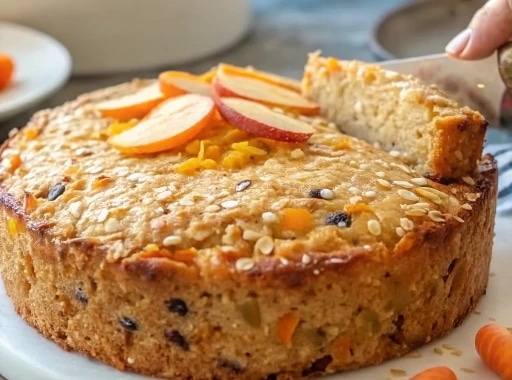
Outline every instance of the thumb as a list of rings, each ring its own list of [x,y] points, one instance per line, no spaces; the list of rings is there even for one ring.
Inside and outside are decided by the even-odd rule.
[[[449,42],[445,49],[448,54],[456,58],[472,60],[473,59],[481,59],[491,55],[498,47],[509,40],[512,35],[512,0],[489,0],[485,5],[476,12],[467,29],[463,31]]]

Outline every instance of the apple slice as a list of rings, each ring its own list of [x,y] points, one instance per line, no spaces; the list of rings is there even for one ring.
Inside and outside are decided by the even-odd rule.
[[[216,103],[220,114],[232,125],[255,135],[262,137],[280,141],[291,142],[303,142],[309,139],[314,132],[312,126],[308,123],[275,111],[265,105],[252,101],[234,97],[226,97],[222,98],[216,98]]]
[[[253,69],[249,68],[240,67],[224,63],[220,63],[217,69],[227,75],[238,76],[243,76],[251,78],[260,80],[268,83],[277,85],[299,93],[301,92],[301,82],[293,79],[284,77],[263,71]]]
[[[319,105],[308,100],[296,92],[264,81],[244,76],[234,75],[228,75],[221,70],[219,70],[214,81],[214,91],[216,96],[221,97],[237,97],[256,101],[272,107],[280,107],[292,110],[301,114],[310,115],[314,115],[319,113],[320,109]]]
[[[153,84],[146,86],[131,94],[120,97],[121,98],[107,100],[96,104],[97,109],[99,110],[104,117],[112,118],[122,122],[134,119],[141,119],[153,109],[157,105],[164,100],[163,94],[160,91],[158,83],[153,83]]]
[[[154,153],[170,149],[183,144],[187,142],[208,126],[213,117],[215,109],[215,104],[212,98],[195,94],[187,94],[165,100],[134,127],[109,138],[108,142],[117,149],[127,153]]]
[[[212,89],[211,84],[205,82],[198,77],[186,72],[174,71],[165,71],[160,74],[158,79],[161,92],[167,97],[172,97],[189,93],[193,93],[212,97]]]

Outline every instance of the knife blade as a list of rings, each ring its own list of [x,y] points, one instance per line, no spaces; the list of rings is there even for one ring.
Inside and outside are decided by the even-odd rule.
[[[492,126],[499,126],[500,122],[502,98],[506,88],[499,74],[496,54],[486,59],[474,61],[465,61],[452,58],[446,54],[434,54],[424,56],[379,62],[380,65],[388,70],[413,75],[430,84],[434,84],[444,91],[461,105],[466,105],[481,112]]]

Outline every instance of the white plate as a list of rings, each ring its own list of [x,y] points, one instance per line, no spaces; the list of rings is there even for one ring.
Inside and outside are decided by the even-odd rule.
[[[38,31],[16,24],[0,22],[0,52],[9,54],[13,57],[16,67],[13,82],[6,88],[0,92],[0,122],[37,104],[52,94],[64,85],[70,75],[72,64],[70,55],[64,46],[51,37]]]
[[[444,52],[444,47],[455,35],[466,27],[477,9],[483,5],[486,0],[421,0],[419,1],[411,1],[393,10],[379,19],[375,25],[370,45],[375,54],[382,59],[405,58],[413,57]]]
[[[473,348],[473,339],[478,329],[492,319],[507,326],[512,326],[512,302],[510,302],[510,289],[512,289],[512,277],[508,271],[512,266],[512,255],[510,251],[512,244],[512,218],[497,218],[493,260],[491,266],[491,274],[487,293],[477,305],[478,314],[474,313],[468,317],[464,323],[449,335],[417,350],[421,357],[395,359],[374,367],[324,378],[331,380],[385,380],[391,378],[390,369],[403,369],[409,375],[431,366],[440,365],[447,365],[457,373],[459,380],[470,379],[478,379],[499,380],[481,362]],[[123,373],[75,353],[66,352],[52,342],[45,339],[22,321],[14,311],[0,280],[0,373],[10,380],[90,380],[144,380],[149,378],[129,373]],[[434,353],[433,348],[439,347],[443,344],[450,345],[462,351],[462,356],[453,356],[448,349],[441,355]],[[470,369],[475,373],[467,373],[463,369]]]

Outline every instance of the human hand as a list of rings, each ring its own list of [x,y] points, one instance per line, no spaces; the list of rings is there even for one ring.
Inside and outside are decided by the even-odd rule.
[[[476,12],[467,29],[461,32],[448,43],[445,49],[448,54],[456,58],[468,60],[482,59],[491,55],[501,45],[508,41],[512,36],[512,0],[489,0],[485,5]]]

